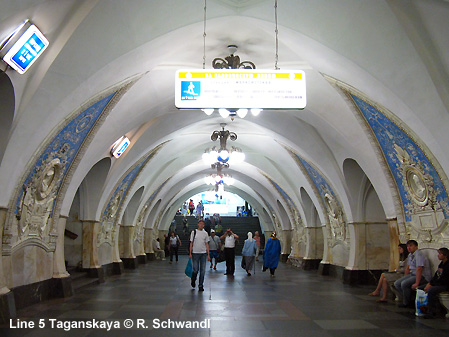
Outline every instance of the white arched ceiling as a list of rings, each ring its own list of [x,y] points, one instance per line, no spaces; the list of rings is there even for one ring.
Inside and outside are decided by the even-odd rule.
[[[163,200],[153,207],[148,218],[152,223],[161,212],[168,218],[175,209],[168,210],[184,196],[205,188],[199,181],[212,170],[201,162],[201,153],[212,144],[209,136],[224,120],[216,115],[207,117],[203,112],[177,110],[174,106],[174,73],[179,68],[201,68],[203,56],[203,0],[137,1],[102,0],[94,1],[45,1],[21,2],[5,0],[0,15],[0,40],[24,19],[29,18],[38,25],[50,41],[50,47],[28,72],[22,75],[6,70],[14,89],[14,119],[8,122],[9,136],[2,135],[0,141],[5,143],[0,169],[0,207],[7,207],[25,174],[24,170],[61,123],[98,95],[130,79],[137,80],[109,113],[82,156],[68,185],[60,214],[67,215],[78,188],[94,166],[102,158],[108,157],[111,145],[125,133],[134,143],[120,159],[111,159],[111,167],[102,169],[102,182],[88,187],[95,196],[95,204],[83,213],[90,220],[98,220],[113,190],[128,169],[157,146],[166,143],[143,168],[127,194],[126,203],[142,185],[144,189],[139,208],[157,188],[169,179],[156,198]],[[235,144],[243,149],[247,157],[245,163],[231,166],[230,171],[237,181],[236,189],[257,208],[275,204],[279,196],[264,174],[280,185],[300,208],[300,187],[310,184],[286,150],[285,146],[315,165],[332,184],[343,205],[349,222],[361,215],[354,215],[343,172],[344,160],[352,157],[365,173],[380,198],[386,217],[395,217],[394,203],[382,165],[366,134],[348,103],[327,79],[333,78],[353,86],[397,116],[422,139],[445,170],[449,167],[449,156],[447,151],[449,118],[448,107],[449,49],[446,42],[449,35],[449,3],[441,1],[363,0],[345,0],[329,2],[297,0],[284,0],[278,4],[279,36],[279,65],[281,69],[304,69],[307,81],[307,107],[301,111],[265,111],[257,117],[247,116],[244,120],[226,121],[228,129],[239,134]],[[274,69],[274,14],[272,1],[207,0],[206,68],[209,70],[212,58],[228,56],[227,44],[239,45],[237,53],[243,60],[253,61],[259,69]],[[314,193],[308,193],[317,206]]]
[[[8,76],[4,73],[0,72],[0,103],[1,101],[0,110],[0,163],[1,163],[8,141],[9,136],[14,116],[15,104],[14,98],[15,98],[13,86]]]
[[[109,170],[111,166],[111,158],[103,158],[94,165],[81,183],[79,188],[80,192],[80,198],[81,202],[80,207],[80,219],[85,220],[92,220],[96,219],[95,213],[99,206],[99,202],[103,191],[105,181]]]

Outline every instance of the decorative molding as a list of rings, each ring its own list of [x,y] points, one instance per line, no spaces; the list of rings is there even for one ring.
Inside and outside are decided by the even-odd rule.
[[[160,144],[151,150],[130,168],[125,173],[115,186],[109,197],[109,201],[106,205],[102,213],[103,214],[101,220],[100,231],[97,238],[97,245],[99,246],[105,241],[113,242],[116,236],[115,233],[118,230],[117,227],[118,220],[126,200],[128,191],[129,191],[145,166],[169,140]]]
[[[137,218],[136,225],[136,229],[134,233],[134,238],[133,236],[134,241],[138,241],[140,243],[142,242],[144,233],[143,229],[144,227],[144,220],[147,216],[147,212],[150,208],[151,203],[152,203],[157,195],[171,178],[170,176],[169,178],[164,181],[150,196],[147,200],[146,202],[141,209]]]
[[[390,111],[377,103],[372,101],[362,93],[350,86],[324,75],[326,79],[339,89],[347,99],[374,147],[387,176],[397,212],[399,228],[399,236],[404,239],[414,238],[425,244],[447,244],[446,239],[449,235],[449,230],[446,225],[449,218],[448,178],[441,166],[430,150],[420,138],[402,121]]]
[[[300,226],[304,227],[304,225],[298,209],[295,204],[291,198],[285,191],[281,186],[272,179],[265,173],[263,171],[259,170],[259,171],[270,183],[278,192],[281,196],[282,199],[287,206],[289,213],[290,218],[293,219],[294,223],[292,224],[294,224],[293,228],[297,227],[295,226]]]
[[[319,169],[300,156],[292,149],[284,145],[283,146],[293,158],[308,181],[313,190],[322,210],[325,215],[326,227],[328,234],[329,247],[332,247],[339,243],[349,246],[350,241],[349,232],[347,226],[347,219],[341,201],[326,177]]]
[[[3,251],[10,251],[13,246],[23,241],[34,244],[35,240],[27,241],[29,237],[39,236],[53,252],[56,245],[57,229],[60,207],[69,183],[75,170],[93,137],[108,114],[122,96],[142,75],[138,75],[109,89],[89,100],[66,118],[53,130],[28,162],[24,175],[16,187],[9,204],[7,218],[3,232]]]

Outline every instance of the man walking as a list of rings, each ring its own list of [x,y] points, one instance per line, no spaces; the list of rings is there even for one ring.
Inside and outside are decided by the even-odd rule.
[[[225,249],[226,267],[226,272],[224,275],[232,276],[234,275],[235,267],[235,240],[239,238],[230,228],[228,228],[225,234],[220,237],[220,239],[225,240],[225,246],[224,244]]]
[[[204,229],[205,223],[202,219],[198,223],[198,228],[191,233],[190,238],[190,252],[189,256],[192,260],[192,269],[193,269],[191,281],[191,286],[195,288],[196,279],[199,271],[200,275],[199,278],[198,291],[204,291],[204,282],[206,259],[210,262],[209,247],[209,236]]]

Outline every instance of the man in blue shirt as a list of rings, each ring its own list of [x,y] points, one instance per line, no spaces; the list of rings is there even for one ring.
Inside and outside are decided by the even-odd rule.
[[[407,243],[407,248],[409,252],[408,263],[403,277],[397,280],[394,284],[394,286],[398,292],[402,295],[402,302],[397,306],[402,307],[415,307],[411,301],[412,290],[416,290],[419,286],[427,283],[431,278],[431,273],[429,261],[418,249],[418,243],[414,240],[409,240]]]

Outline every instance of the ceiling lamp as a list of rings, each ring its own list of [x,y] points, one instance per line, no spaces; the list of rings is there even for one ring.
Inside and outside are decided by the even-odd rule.
[[[238,48],[238,46],[234,45],[227,45],[230,52],[230,55],[224,58],[215,58],[212,62],[212,67],[215,69],[257,69],[254,63],[250,61],[246,61],[240,62],[240,56],[234,55]],[[253,116],[256,116],[263,110],[258,108],[232,108],[234,109],[226,108],[219,108],[218,111],[221,117],[225,118],[229,117],[233,120],[237,116],[241,118],[245,118],[250,109]],[[208,116],[213,114],[212,113],[216,110],[212,108],[202,109]]]
[[[202,156],[204,162],[212,167],[217,166],[217,162],[226,167],[229,167],[228,162],[238,163],[244,160],[245,156],[240,148],[232,146],[230,151],[227,148],[227,140],[229,139],[233,141],[237,140],[237,134],[224,129],[227,123],[221,123],[222,130],[218,131],[214,131],[211,136],[211,140],[215,141],[219,139],[220,143],[220,148],[214,147],[206,149]]]

